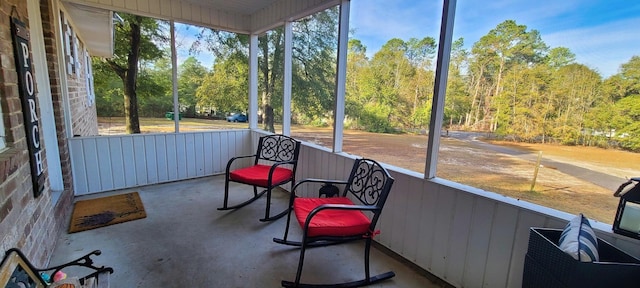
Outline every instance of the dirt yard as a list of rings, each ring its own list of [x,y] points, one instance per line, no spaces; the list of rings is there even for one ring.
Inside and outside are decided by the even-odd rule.
[[[575,214],[584,213],[587,217],[606,223],[612,223],[619,198],[612,197],[613,191],[563,173],[552,167],[540,167],[533,192],[531,188],[535,165],[534,161],[486,149],[472,141],[463,141],[449,137],[442,137],[438,157],[437,176],[446,179],[518,199],[531,202]],[[423,135],[401,134],[377,134],[360,131],[346,130],[343,143],[343,151],[353,154],[371,158],[400,167],[422,173],[425,169],[427,137]],[[495,144],[520,151],[524,154],[535,154],[543,150],[543,158],[566,163],[623,178],[640,176],[640,154],[587,147],[573,147],[550,145],[497,142]],[[332,131],[328,128],[304,127],[293,126],[291,136],[328,147],[332,146]],[[190,131],[247,127],[247,123],[229,123],[222,121],[195,119],[183,119],[180,123],[180,132]],[[174,126],[172,121],[164,119],[142,119],[141,130],[145,133],[174,132]],[[100,130],[101,135],[124,133],[124,122],[122,118],[99,118]]]

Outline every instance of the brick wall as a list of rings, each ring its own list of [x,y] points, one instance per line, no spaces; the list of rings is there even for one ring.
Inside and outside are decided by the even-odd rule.
[[[78,50],[80,56],[81,70],[74,74],[67,74],[67,84],[70,107],[72,118],[73,134],[79,136],[93,136],[98,135],[97,115],[95,103],[90,103],[87,97],[86,76],[85,70],[87,65],[84,50],[84,46],[81,41]]]
[[[30,171],[29,160],[20,97],[18,91],[18,76],[16,70],[10,26],[12,11],[14,15],[18,15],[21,21],[28,24],[28,16],[26,0],[1,0],[0,8],[0,101],[5,129],[6,141],[9,148],[0,152],[0,253],[12,247],[17,247],[23,250],[37,266],[47,262],[58,235],[60,219],[56,219],[49,188],[47,185],[40,197],[34,199]],[[47,149],[42,149],[45,154]]]
[[[54,13],[59,13],[55,11],[49,1],[41,1],[41,13],[43,28],[43,34],[48,63],[48,72],[50,76],[49,80],[57,134],[58,143],[65,193],[60,201],[71,201],[73,197],[67,197],[73,195],[73,191],[70,156],[67,138],[67,133],[64,116],[63,96],[60,80],[60,73],[64,73],[64,71],[60,72],[58,61],[58,48],[56,47],[57,39],[55,34],[57,27],[55,21]],[[64,218],[64,211],[60,211],[61,215],[56,215]]]

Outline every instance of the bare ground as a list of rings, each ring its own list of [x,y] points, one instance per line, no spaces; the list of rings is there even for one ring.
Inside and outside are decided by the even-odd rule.
[[[442,136],[438,157],[437,176],[471,186],[575,214],[584,213],[587,217],[606,223],[612,223],[619,199],[612,196],[613,191],[563,173],[551,167],[541,167],[533,191],[531,187],[536,162],[486,149],[473,143]],[[421,173],[425,170],[427,137],[423,135],[401,134],[379,134],[360,131],[345,130],[342,151],[369,158]],[[535,153],[542,150],[545,158],[574,165],[620,177],[640,176],[640,154],[588,147],[573,147],[537,144],[522,144],[502,142],[493,143],[528,153]],[[332,131],[328,128],[306,127],[293,126],[291,136],[328,147],[332,146]],[[247,123],[229,123],[222,121],[195,119],[186,119],[181,122],[180,131],[190,131],[235,128],[247,128]],[[143,133],[174,132],[174,122],[165,119],[143,119],[141,129]],[[120,118],[99,118],[100,134],[124,134],[124,121]]]

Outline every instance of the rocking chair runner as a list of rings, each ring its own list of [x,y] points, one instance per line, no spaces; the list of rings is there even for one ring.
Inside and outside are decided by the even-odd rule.
[[[287,287],[358,287],[368,285],[394,277],[395,273],[391,271],[374,276],[370,276],[369,267],[369,255],[372,239],[378,232],[374,230],[394,180],[384,168],[374,160],[366,159],[357,159],[354,164],[349,177],[347,181],[312,179],[305,179],[295,185],[291,193],[289,213],[283,239],[273,238],[274,242],[287,245],[300,246],[300,256],[295,281],[282,281],[282,286]],[[365,279],[352,282],[336,284],[301,284],[300,281],[304,258],[306,248],[344,243],[355,240],[365,240]],[[296,189],[302,184],[310,182],[325,183],[318,193],[327,198],[305,198],[296,196]],[[287,240],[292,210],[295,214],[295,218],[302,228],[303,233],[301,242]],[[336,193],[336,185],[345,184],[343,192],[335,197],[328,197]],[[370,219],[364,212],[368,211],[373,215]],[[360,202],[355,205],[353,201]]]
[[[281,185],[291,182],[291,186],[295,185],[295,175],[300,146],[300,142],[290,137],[283,135],[270,135],[260,137],[256,154],[231,158],[227,163],[225,175],[225,191],[223,207],[217,209],[220,210],[228,210],[240,208],[249,204],[256,200],[266,193],[267,195],[265,217],[259,221],[269,221],[277,219],[287,214],[288,209],[272,217],[270,215],[271,195],[272,189]],[[229,190],[229,182],[234,182],[241,183],[253,186],[253,197],[246,201],[236,205],[228,206]],[[252,166],[231,170],[232,165],[235,160],[254,157],[254,162]],[[266,188],[262,192],[258,193],[257,187]]]

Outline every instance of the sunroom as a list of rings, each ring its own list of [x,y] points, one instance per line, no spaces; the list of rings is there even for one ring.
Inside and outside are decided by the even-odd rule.
[[[283,26],[285,31],[284,76],[282,103],[282,122],[277,133],[291,135],[291,26],[293,21],[334,6],[340,6],[335,95],[330,149],[307,141],[302,144],[296,178],[344,178],[357,156],[343,151],[344,134],[347,39],[349,32],[349,18],[352,0],[269,0],[224,1],[212,0],[138,0],[134,1],[96,0],[71,0],[60,2],[67,7],[76,7],[78,13],[89,11],[117,11],[250,35],[249,62],[248,128],[179,133],[180,119],[175,119],[176,133],[68,137],[74,195],[81,198],[96,193],[169,186],[177,190],[181,184],[209,180],[218,183],[230,157],[253,154],[260,136],[271,134],[259,128],[258,63],[258,36],[271,28]],[[391,165],[386,166],[396,180],[379,223],[381,234],[374,238],[380,249],[399,257],[405,262],[455,287],[519,287],[523,285],[523,271],[531,227],[563,228],[575,215],[436,177],[436,170],[441,136],[447,133],[442,127],[457,0],[444,0],[439,9],[439,42],[435,66],[432,107],[426,141],[426,158],[424,174]],[[610,224],[595,222],[593,226],[598,236],[635,257],[640,257],[640,241],[612,233]],[[279,222],[260,224],[256,219],[253,233],[263,233],[259,225],[273,225]],[[76,25],[89,28],[90,20],[83,22],[76,17]],[[225,216],[231,218],[246,212],[241,209]],[[259,271],[254,274],[272,280]],[[219,204],[210,203],[212,210]],[[189,223],[174,223],[181,226]],[[157,259],[161,262],[171,259]]]

